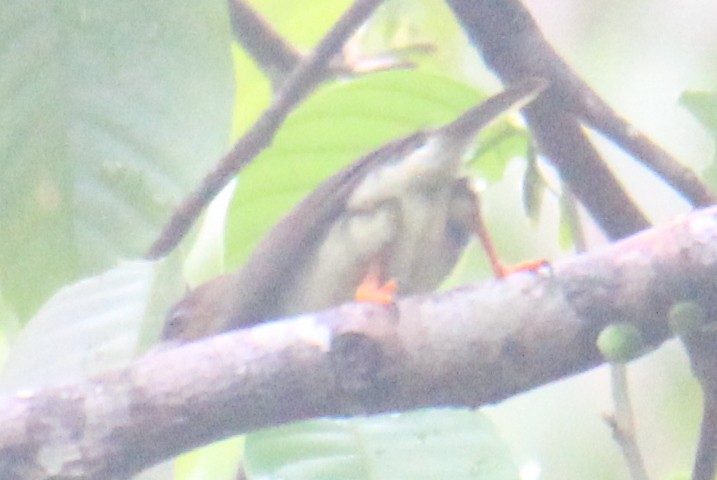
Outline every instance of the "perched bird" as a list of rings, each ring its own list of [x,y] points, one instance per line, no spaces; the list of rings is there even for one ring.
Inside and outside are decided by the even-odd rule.
[[[304,199],[270,231],[239,270],[213,279],[187,294],[168,314],[163,333],[163,340],[186,341],[287,316],[331,307],[357,298],[389,301],[396,286],[402,295],[433,291],[453,268],[473,232],[478,234],[492,259],[496,275],[501,276],[503,271],[488,241],[480,218],[476,196],[462,170],[462,158],[479,130],[502,113],[530,102],[548,86],[543,79],[528,79],[470,109],[454,121],[442,127],[418,132],[386,144],[330,177]]]

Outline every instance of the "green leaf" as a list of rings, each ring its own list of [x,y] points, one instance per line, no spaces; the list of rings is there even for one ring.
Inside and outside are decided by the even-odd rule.
[[[360,45],[359,51],[386,57],[391,57],[406,60],[424,72],[434,73],[459,79],[465,78],[471,61],[466,59],[475,56],[475,50],[468,42],[464,33],[447,3],[441,0],[394,0],[384,3],[368,20],[355,39]]]
[[[205,447],[197,449],[182,455],[175,461],[175,473],[174,480],[202,480],[206,479],[219,480],[235,480],[242,457],[242,450],[244,443],[244,436],[239,436],[217,442]]]
[[[528,217],[534,222],[538,221],[542,204],[543,198],[546,188],[546,183],[541,174],[538,165],[538,160],[536,152],[531,148],[526,156],[527,162],[526,170],[523,177],[523,207]]]
[[[470,162],[471,167],[488,182],[493,183],[502,180],[509,161],[516,157],[524,158],[529,147],[529,135],[527,130],[513,126],[506,122],[497,122],[488,126],[481,132],[479,146]]]
[[[182,2],[128,0],[120,2],[73,0],[57,2],[5,0],[0,17],[0,132],[0,231],[6,232],[0,241],[0,287],[5,298],[24,319],[28,317],[62,284],[113,265],[116,260],[142,254],[167,220],[173,208],[228,147],[232,114],[233,76],[229,46],[231,38],[224,1]]]
[[[250,480],[282,479],[287,480],[342,480],[448,479],[517,479],[518,475],[507,448],[499,438],[492,424],[480,412],[455,409],[429,409],[397,414],[342,420],[320,420],[290,425],[247,435],[245,452],[247,473]]]
[[[682,471],[680,472],[672,473],[668,478],[667,476],[667,480],[689,480],[693,477],[690,471]]]
[[[717,94],[712,92],[700,91],[685,91],[681,96],[679,102],[692,113],[695,117],[707,130],[713,138],[717,138]]]
[[[242,172],[229,210],[227,222],[227,264],[230,268],[239,265],[272,225],[296,203],[332,173],[389,140],[412,132],[420,128],[446,123],[477,101],[478,94],[470,87],[442,77],[411,71],[389,71],[346,82],[340,81],[320,89],[293,113],[279,132],[271,148],[264,152]]]
[[[695,117],[704,127],[709,135],[717,142],[717,93],[704,91],[685,91],[680,98],[680,103],[692,113]],[[703,172],[703,178],[713,189],[717,187],[717,151],[711,163]]]
[[[28,386],[46,385],[53,382],[63,382],[83,377],[125,365],[136,355],[141,328],[143,323],[157,263],[142,261],[126,262],[107,272],[63,288],[31,319],[13,342],[5,367],[0,378],[0,390],[10,390]]]
[[[349,0],[313,0],[309,2],[288,2],[284,0],[251,0],[249,3],[283,36],[292,44],[306,49],[318,42],[344,11],[353,3]]]
[[[567,251],[577,247],[579,252],[582,247],[582,226],[580,223],[580,219],[578,210],[578,206],[574,197],[571,193],[564,191],[559,195],[559,202],[560,212],[558,237],[560,249]]]

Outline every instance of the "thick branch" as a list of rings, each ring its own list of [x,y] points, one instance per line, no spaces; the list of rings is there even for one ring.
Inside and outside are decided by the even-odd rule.
[[[523,111],[534,136],[540,146],[543,153],[549,158],[559,171],[563,180],[568,184],[571,190],[611,239],[621,238],[648,227],[649,223],[632,201],[588,138],[574,115],[559,108],[549,99],[539,99]]]
[[[276,132],[286,117],[318,84],[324,77],[328,64],[354,31],[361,25],[383,0],[356,0],[309,55],[300,63],[278,91],[272,104],[261,116],[251,128],[220,161],[216,168],[206,176],[199,187],[178,207],[158,238],[147,253],[147,258],[158,258],[167,253],[178,244],[206,206],[221,190],[240,169],[271,143]]]
[[[671,306],[682,300],[694,301],[709,310],[717,305],[717,208],[709,208],[667,226],[646,231],[631,238],[555,266],[552,274],[514,274],[507,279],[439,294],[407,298],[392,306],[353,303],[330,311],[262,325],[179,347],[156,350],[127,368],[78,383],[23,393],[0,399],[0,478],[14,479],[68,478],[120,479],[187,449],[235,434],[314,417],[386,412],[429,406],[480,406],[589,369],[603,362],[594,340],[608,322],[634,322],[648,341],[656,346],[670,335],[666,320]]]

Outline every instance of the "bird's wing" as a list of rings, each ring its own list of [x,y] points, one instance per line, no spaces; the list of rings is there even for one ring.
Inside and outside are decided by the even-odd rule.
[[[233,276],[234,284],[242,298],[235,298],[231,310],[228,329],[255,323],[269,319],[276,313],[280,314],[282,291],[301,279],[294,278],[303,271],[302,264],[312,260],[312,253],[334,223],[344,211],[350,195],[367,174],[386,162],[397,161],[425,143],[425,133],[418,132],[392,142],[370,153],[328,178],[273,227],[252,253],[247,261]]]

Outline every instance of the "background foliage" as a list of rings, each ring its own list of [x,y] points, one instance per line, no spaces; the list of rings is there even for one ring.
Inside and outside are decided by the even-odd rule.
[[[162,264],[125,264],[104,275],[66,286],[142,255],[175,206],[270,101],[270,84],[232,40],[224,1],[218,0],[181,4],[165,1],[92,2],[81,0],[58,2],[3,0],[0,15],[0,161],[0,287],[3,335],[12,339],[3,384],[6,388],[95,371],[125,362],[156,329],[164,308],[178,293],[157,291],[155,277],[168,270],[178,282],[179,256]],[[318,90],[288,120],[273,145],[241,177],[231,197],[214,205],[200,234],[185,243],[187,280],[192,284],[240,263],[261,234],[293,203],[337,167],[390,138],[445,121],[498,86],[439,0],[394,0],[388,3],[351,44],[351,51],[367,57],[394,49],[417,64],[418,69],[336,80]],[[543,478],[628,478],[621,457],[600,414],[611,409],[606,370],[602,368],[485,409],[495,428],[468,411],[415,413],[395,418],[295,427],[249,436],[246,452],[251,478],[271,478],[269,467],[280,462],[295,474],[298,462],[308,460],[295,478],[309,478],[316,464],[339,454],[358,462],[354,478],[396,478],[399,472],[382,470],[380,460],[363,445],[377,429],[388,443],[425,441],[418,450],[408,449],[392,460],[399,468],[419,454],[432,468],[462,466],[475,457],[446,456],[446,452],[486,448],[509,453],[496,469],[480,470],[486,478],[514,478],[517,471],[542,472]],[[525,1],[557,49],[619,112],[716,185],[712,140],[717,136],[714,91],[716,41],[711,1]],[[630,365],[640,442],[653,478],[669,478],[689,468],[698,418],[699,394],[679,345],[671,343]],[[532,221],[525,213],[520,192],[526,165],[522,147],[492,153],[478,162],[477,174],[489,181],[484,207],[501,252],[509,260],[572,254],[559,244],[560,209],[556,197],[547,194]],[[256,0],[252,2],[296,47],[309,49],[350,2],[330,0],[306,2]],[[686,210],[685,203],[620,152],[596,138],[632,194],[657,223]],[[176,476],[180,478],[229,478],[242,444],[234,441],[180,461]],[[469,254],[449,284],[473,280],[486,273],[481,255]],[[212,459],[229,457],[224,473]],[[554,183],[550,169],[541,164],[541,172]],[[432,45],[429,53],[411,46]],[[283,454],[266,456],[267,447]],[[326,444],[341,451],[316,448]],[[591,246],[602,241],[592,234]]]

